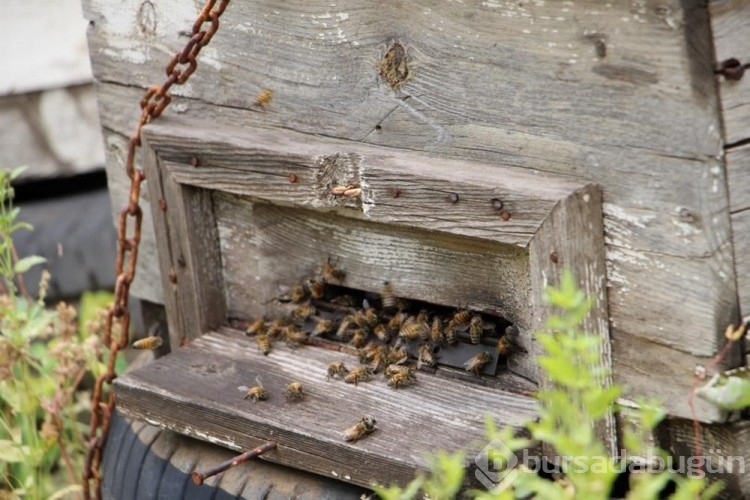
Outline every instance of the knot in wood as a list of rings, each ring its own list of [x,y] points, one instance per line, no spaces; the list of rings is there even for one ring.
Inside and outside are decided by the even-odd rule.
[[[396,90],[404,83],[410,79],[412,75],[408,63],[408,59],[407,52],[403,45],[398,42],[394,42],[389,48],[379,63],[379,75],[392,89]]]

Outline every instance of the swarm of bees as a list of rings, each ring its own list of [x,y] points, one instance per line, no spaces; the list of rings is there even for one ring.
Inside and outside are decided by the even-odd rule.
[[[483,374],[494,375],[499,362],[506,359],[513,349],[507,335],[513,325],[500,318],[494,323],[475,311],[464,308],[452,311],[447,308],[403,299],[397,295],[394,286],[388,281],[384,282],[380,294],[366,293],[344,287],[346,275],[329,257],[314,275],[301,281],[275,300],[284,313],[272,320],[259,318],[247,324],[246,334],[255,337],[260,352],[268,356],[276,342],[281,341],[291,347],[332,342],[344,343],[357,350],[359,365],[354,367],[344,360],[330,363],[327,368],[328,381],[339,380],[355,386],[372,381],[377,374],[382,374],[387,386],[395,390],[417,385],[417,371],[423,369],[434,370],[440,366],[453,366],[475,376]],[[373,418],[365,417],[344,432],[346,441],[354,441],[371,432],[376,424]],[[294,382],[287,387],[286,400],[290,402],[300,401],[304,398],[301,384]],[[245,397],[257,402],[268,398],[267,391],[259,384],[248,389]]]

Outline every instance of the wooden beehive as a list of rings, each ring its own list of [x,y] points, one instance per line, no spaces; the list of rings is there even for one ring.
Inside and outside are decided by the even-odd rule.
[[[189,84],[178,90],[169,112],[145,130],[144,155],[154,227],[143,241],[135,295],[167,306],[172,347],[193,342],[119,383],[118,402],[130,413],[239,449],[274,434],[287,441],[273,460],[366,484],[373,477],[343,470],[353,459],[374,461],[391,477],[404,479],[421,465],[415,451],[423,443],[441,444],[431,435],[414,436],[413,447],[384,459],[414,414],[404,409],[402,397],[384,389],[357,391],[351,416],[379,402],[392,408],[393,433],[351,447],[312,427],[321,414],[274,423],[279,407],[242,407],[223,391],[258,370],[268,371],[269,385],[281,384],[285,368],[297,377],[308,365],[294,365],[298,354],[258,357],[253,346],[226,329],[227,318],[260,315],[266,302],[331,254],[339,258],[352,288],[375,291],[384,277],[393,281],[405,296],[447,306],[463,305],[508,317],[520,327],[525,354],[516,358],[498,384],[436,379],[425,384],[446,384],[449,397],[431,407],[425,398],[417,415],[436,420],[456,447],[481,436],[480,408],[491,408],[499,419],[518,424],[517,416],[533,418],[533,405],[523,393],[537,382],[532,334],[548,314],[540,298],[544,286],[555,283],[563,266],[571,267],[597,304],[586,325],[606,340],[601,362],[613,366],[614,380],[626,388],[623,404],[644,396],[662,401],[671,418],[663,441],[681,452],[693,413],[688,405],[695,367],[706,363],[722,347],[725,326],[739,321],[750,290],[745,251],[747,152],[747,80],[728,82],[713,73],[717,60],[750,54],[739,32],[750,23],[750,5],[739,0],[706,5],[688,2],[414,2],[334,4],[314,1],[297,3],[256,2],[231,4]],[[125,9],[113,0],[89,0],[90,44],[108,150],[108,169],[115,208],[124,203],[127,181],[121,165],[137,102],[147,84],[161,81],[163,65],[185,41],[179,31],[191,25],[197,7],[190,1],[134,2]],[[698,400],[694,416],[704,424],[705,441],[730,432],[735,452],[748,437],[745,424]],[[343,201],[329,197],[330,183],[352,180],[362,187],[361,198]],[[331,353],[313,349],[304,356],[312,366],[324,366]],[[256,106],[256,96],[265,87],[275,94],[268,106]],[[724,360],[727,368],[745,363],[739,351]],[[504,221],[491,205],[498,198],[511,218]],[[615,423],[601,432],[616,445]],[[476,419],[450,413],[461,405]],[[333,392],[323,406],[350,395]],[[734,489],[747,479],[733,478]]]

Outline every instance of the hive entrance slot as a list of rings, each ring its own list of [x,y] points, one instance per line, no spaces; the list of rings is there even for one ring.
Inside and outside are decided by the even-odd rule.
[[[385,281],[381,293],[370,292],[332,283],[321,276],[306,279],[270,302],[263,317],[229,320],[232,327],[244,329],[248,335],[255,336],[260,350],[270,354],[274,343],[281,342],[293,347],[311,345],[341,351],[358,357],[359,363],[374,374],[386,371],[391,364],[433,372],[440,369],[451,368],[463,370],[474,375],[494,376],[508,369],[507,358],[513,354],[513,339],[519,331],[510,321],[500,316],[490,315],[464,308],[451,308],[418,300],[399,298],[391,284]],[[323,268],[339,277],[332,280],[345,281],[345,273],[331,266],[329,261]]]

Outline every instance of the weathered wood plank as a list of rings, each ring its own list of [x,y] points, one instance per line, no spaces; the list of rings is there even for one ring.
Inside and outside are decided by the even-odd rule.
[[[170,345],[174,348],[183,344],[222,324],[226,317],[223,276],[215,270],[221,269],[221,257],[218,235],[210,192],[178,184],[162,166],[144,136],[144,160],[152,200],[158,200],[159,209],[153,212],[157,238],[163,238],[163,242],[158,242],[162,282],[167,296],[167,311],[170,328]]]
[[[118,405],[126,414],[147,420],[156,420],[189,435],[237,449],[247,449],[269,438],[279,443],[277,451],[264,455],[267,460],[329,476],[334,472],[339,479],[366,486],[375,481],[383,483],[405,482],[426,465],[423,453],[437,449],[479,451],[484,445],[484,417],[491,413],[499,423],[516,426],[536,417],[532,399],[470,384],[449,381],[419,372],[417,385],[401,391],[393,391],[380,380],[354,386],[337,381],[326,381],[327,363],[342,359],[342,354],[314,348],[301,348],[293,352],[280,345],[266,357],[257,352],[254,342],[238,332],[223,332],[206,335],[157,362],[117,379],[115,388]],[[353,443],[343,442],[342,431],[365,414],[377,419],[378,429],[371,436]],[[237,387],[241,385],[254,385],[257,376],[270,393],[270,401],[255,403],[243,399]],[[300,403],[286,403],[283,398],[286,385],[292,381],[302,382],[307,398]]]
[[[525,246],[556,203],[583,184],[568,178],[550,176],[472,162],[445,159],[395,150],[362,146],[353,147],[351,142],[324,141],[300,134],[259,129],[197,128],[194,122],[171,118],[149,127],[143,132],[163,159],[187,162],[191,155],[199,159],[199,167],[193,168],[169,167],[176,180],[183,184],[253,196],[277,203],[285,203],[321,209],[342,207],[353,208],[370,221],[431,230]],[[331,186],[345,186],[349,183],[362,187],[361,200],[336,197],[330,194]],[[501,217],[502,211],[508,212],[508,221]],[[500,201],[500,207],[493,208],[493,201]]]
[[[581,288],[594,302],[582,326],[585,332],[601,337],[601,346],[597,368],[611,370],[612,362],[606,283],[606,268],[604,256],[604,234],[601,208],[602,204],[600,187],[589,184],[559,202],[531,241],[529,248],[534,329],[540,331],[546,328],[546,320],[556,312],[544,299],[547,286],[559,286],[562,269],[569,269]],[[618,451],[615,416],[610,412],[596,430],[599,436],[604,441],[610,454],[615,457]],[[612,376],[606,376],[600,382],[604,388],[612,385]],[[544,353],[540,345],[536,344],[534,350],[536,355]],[[549,381],[542,378],[542,385],[549,385]]]
[[[750,0],[713,0],[708,3],[711,16],[711,20],[717,63],[732,58],[740,60],[742,64],[750,62],[750,40],[747,35],[750,30]],[[750,87],[746,76],[740,81],[728,81],[723,78],[718,78],[724,126],[725,142],[731,144],[750,138]]]
[[[725,157],[727,173],[727,181],[729,189],[730,212],[735,213],[750,208],[750,146],[745,146],[731,149],[727,152]],[[735,255],[736,260],[742,255]]]
[[[738,287],[738,292],[743,315],[747,316],[750,312],[750,210],[745,210],[732,215],[732,222],[734,243],[735,251],[737,255],[736,266],[736,276]]]

